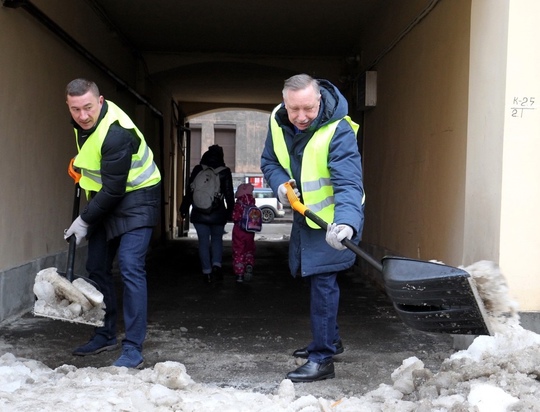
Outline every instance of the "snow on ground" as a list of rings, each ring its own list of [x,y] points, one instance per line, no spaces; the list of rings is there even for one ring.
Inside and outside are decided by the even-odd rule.
[[[53,370],[37,360],[18,358],[8,352],[9,347],[0,342],[0,390],[0,411],[57,412],[80,410],[107,412],[111,411],[260,412],[328,412],[389,411],[393,412],[528,411],[540,411],[540,336],[519,326],[516,304],[508,298],[508,289],[496,265],[489,262],[480,262],[465,269],[476,279],[482,279],[478,286],[489,312],[495,332],[493,336],[478,336],[468,349],[457,352],[443,361],[437,373],[425,368],[423,362],[415,357],[407,358],[391,375],[392,385],[384,384],[360,397],[347,397],[340,399],[322,399],[311,395],[296,397],[294,383],[284,379],[271,395],[250,391],[199,384],[193,381],[182,363],[162,362],[141,371],[114,367],[86,368],[64,365]]]

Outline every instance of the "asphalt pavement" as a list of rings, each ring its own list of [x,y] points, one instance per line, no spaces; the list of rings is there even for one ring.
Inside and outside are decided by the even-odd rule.
[[[287,373],[295,369],[302,361],[291,356],[293,350],[307,345],[310,340],[308,288],[304,281],[289,275],[287,260],[289,224],[268,224],[266,237],[257,239],[256,263],[253,281],[237,285],[231,269],[231,241],[224,240],[224,280],[209,285],[203,283],[199,265],[197,238],[189,237],[170,241],[152,250],[147,260],[149,304],[148,313],[148,334],[144,349],[145,367],[150,368],[158,362],[175,361],[185,364],[189,375],[198,383],[241,388],[253,391],[274,392]],[[340,275],[341,299],[338,319],[345,352],[335,358],[336,378],[315,383],[295,384],[297,395],[308,394],[325,397],[358,396],[377,387],[381,383],[391,383],[391,373],[410,356],[419,357],[431,371],[437,371],[441,361],[454,352],[452,338],[447,335],[425,333],[408,328],[399,320],[388,297],[356,267]],[[28,313],[19,319],[0,325],[0,350],[17,356],[39,360],[54,369],[66,363],[79,367],[107,367],[120,355],[117,351],[86,357],[72,356],[71,351],[90,337],[93,327],[36,317]],[[121,297],[121,283],[117,272],[115,277]],[[119,340],[123,332],[120,322]]]

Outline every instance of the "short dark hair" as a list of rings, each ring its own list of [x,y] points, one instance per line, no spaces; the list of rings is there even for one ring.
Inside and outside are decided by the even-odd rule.
[[[284,98],[289,90],[295,91],[302,90],[306,88],[311,85],[313,88],[317,96],[320,96],[320,89],[318,80],[317,80],[306,74],[298,74],[286,79],[284,83],[284,87],[282,93]]]
[[[79,78],[71,81],[66,87],[66,96],[81,96],[85,94],[90,90],[96,97],[100,96],[99,88],[95,82],[83,78]]]

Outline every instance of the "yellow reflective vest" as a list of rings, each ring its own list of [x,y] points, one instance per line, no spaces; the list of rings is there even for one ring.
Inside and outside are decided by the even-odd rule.
[[[153,154],[146,142],[143,135],[128,116],[113,102],[107,101],[108,107],[107,112],[95,130],[88,138],[81,148],[79,145],[77,128],[75,131],[76,141],[79,152],[74,161],[73,165],[81,170],[81,178],[79,182],[80,186],[85,190],[88,196],[91,191],[97,192],[102,188],[101,165],[101,151],[103,143],[111,125],[116,122],[121,126],[126,129],[134,131],[140,139],[140,143],[138,152],[132,155],[131,167],[128,176],[126,188],[126,192],[133,191],[145,187],[149,187],[158,183],[161,179],[159,170],[153,159]]]
[[[352,121],[348,115],[342,118],[324,125],[315,132],[305,147],[302,159],[302,172],[301,185],[302,199],[305,206],[328,223],[332,223],[334,218],[334,192],[330,177],[330,172],[328,168],[328,159],[330,142],[340,121],[345,119],[350,125],[356,135],[359,125]],[[276,121],[275,116],[281,105],[278,105],[272,113],[270,125],[274,150],[279,162],[292,178],[292,173],[290,167],[290,156],[285,141],[283,130]],[[310,220],[306,219],[309,226],[314,229],[321,229],[318,225]]]

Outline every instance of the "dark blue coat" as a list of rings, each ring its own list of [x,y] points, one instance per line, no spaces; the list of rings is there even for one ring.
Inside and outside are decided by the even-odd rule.
[[[334,192],[335,207],[334,222],[338,224],[346,224],[352,227],[355,233],[353,241],[358,242],[362,233],[364,220],[364,211],[362,200],[364,194],[362,176],[361,158],[355,133],[347,121],[341,120],[330,143],[328,165]],[[309,227],[301,214],[295,212],[292,226],[289,250],[289,264],[291,272],[294,276],[299,273],[303,276],[341,271],[349,268],[354,264],[356,255],[348,249],[339,251],[329,246],[325,241],[326,231]],[[283,131],[290,156],[291,170],[298,187],[301,188],[301,163],[304,149],[316,130],[328,123],[343,118],[348,112],[348,105],[346,100],[336,87],[326,80],[319,80],[321,91],[321,104],[318,117],[307,130],[296,133],[288,118],[286,110],[283,104],[276,114],[276,119]],[[290,179],[286,171],[279,163],[274,151],[270,126],[261,158],[261,168],[265,178],[276,194],[280,185]]]

